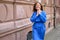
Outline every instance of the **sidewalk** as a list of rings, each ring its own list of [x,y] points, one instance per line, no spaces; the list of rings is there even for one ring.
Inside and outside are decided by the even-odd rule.
[[[60,25],[58,26],[47,34],[46,33],[45,40],[60,40]]]

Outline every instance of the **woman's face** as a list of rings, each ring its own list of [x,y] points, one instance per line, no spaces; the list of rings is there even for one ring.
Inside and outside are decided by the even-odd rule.
[[[36,10],[40,10],[41,6],[38,2],[36,5]]]

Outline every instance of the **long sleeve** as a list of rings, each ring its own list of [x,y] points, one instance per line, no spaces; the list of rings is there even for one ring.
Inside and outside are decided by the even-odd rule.
[[[38,13],[34,12],[31,17],[30,20],[32,22],[40,22],[40,20],[38,16],[35,15]]]
[[[37,17],[35,12],[34,12],[31,17],[30,20],[31,22],[35,22],[36,18]]]
[[[44,11],[40,14],[39,14],[41,21],[41,22],[45,23],[47,19],[46,16],[46,12]]]

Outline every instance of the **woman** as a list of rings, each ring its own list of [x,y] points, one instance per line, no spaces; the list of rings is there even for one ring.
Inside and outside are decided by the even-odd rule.
[[[33,40],[44,40],[45,31],[46,29],[45,25],[46,19],[46,13],[47,12],[43,11],[43,9],[42,5],[38,2],[36,4],[35,2],[33,9],[33,13],[30,19],[30,20],[33,24],[32,29],[32,36]]]

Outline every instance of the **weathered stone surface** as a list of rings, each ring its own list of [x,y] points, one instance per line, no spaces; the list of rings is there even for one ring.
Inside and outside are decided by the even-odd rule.
[[[53,7],[45,7],[45,10],[47,14],[53,14],[54,12],[54,11]]]
[[[56,8],[56,24],[59,24],[60,22],[60,10],[59,12],[60,8]],[[57,22],[57,20],[58,20],[58,21]]]
[[[50,8],[51,7],[45,7],[45,10],[47,14],[51,13]]]
[[[17,36],[17,40],[21,40],[21,35],[20,31],[15,34],[17,34],[16,38]],[[24,33],[23,32],[23,34],[24,34]]]
[[[33,13],[32,14],[33,10],[33,6],[27,5],[26,8],[27,13],[27,17],[31,17],[31,16]]]
[[[29,23],[31,23],[28,17],[27,19],[15,21],[17,29],[18,28],[31,24]]]
[[[0,3],[0,34],[3,33],[5,34],[5,31],[7,34],[8,32],[12,32],[12,31],[9,30],[13,30],[13,32],[15,31],[15,30],[13,30],[15,28],[16,30],[19,30],[19,31],[17,31],[16,32],[8,35],[6,35],[3,37],[0,38],[0,40],[26,40],[27,39],[27,35],[29,31],[31,31],[33,29],[29,26],[29,27],[26,27],[28,25],[33,23],[30,22],[30,18],[32,14],[32,11],[33,11],[33,5],[32,4],[30,4],[30,2],[27,1],[31,1],[33,3],[34,0],[15,0],[16,2],[15,3],[12,3],[14,0],[0,0],[1,1],[4,3]],[[53,18],[54,16],[53,16],[54,10],[53,7],[51,5],[53,3],[52,0],[48,0],[48,3],[47,6],[45,6],[45,10],[47,14],[47,19],[49,19],[49,20],[47,20],[47,22],[46,22],[46,27],[48,29],[53,26]],[[60,17],[60,8],[57,8],[57,10],[56,10],[56,24],[59,23],[60,20],[59,16]],[[22,30],[19,30],[20,28],[22,28]],[[56,4],[58,4],[59,5],[58,1]],[[3,2],[3,1],[6,1],[6,2]],[[19,2],[21,2],[20,4]],[[5,23],[4,21],[6,21]],[[57,20],[59,20],[57,21]],[[49,26],[51,26],[49,27]],[[9,31],[7,32],[7,31]],[[43,0],[42,0],[43,1]],[[45,0],[44,0],[45,1]],[[9,2],[8,1],[9,1]],[[12,2],[11,2],[12,1]],[[28,3],[29,3],[29,4]],[[51,18],[52,18],[52,19]],[[15,19],[15,20],[14,19]],[[14,21],[13,20],[14,20]],[[2,23],[3,22],[3,23]],[[32,25],[31,25],[32,26]],[[24,27],[24,28],[23,27]],[[26,28],[25,27],[26,27]],[[25,29],[24,28],[25,28]]]
[[[27,1],[25,0],[15,0],[18,1]]]
[[[0,10],[1,8],[0,13],[0,21],[5,21],[13,19],[13,5],[11,4],[6,4],[0,3]]]
[[[8,22],[6,23],[0,23],[0,33],[6,32],[10,30],[14,29],[14,22]]]
[[[16,38],[16,37],[15,33],[8,35],[4,37],[0,38],[0,40],[15,40]]]
[[[26,9],[25,5],[16,5],[16,19],[26,18],[27,17],[26,15],[26,11],[25,7]]]
[[[55,4],[58,5],[59,5],[60,1],[59,0],[55,0]]]
[[[15,0],[0,0],[1,1],[12,1],[13,2]]]

